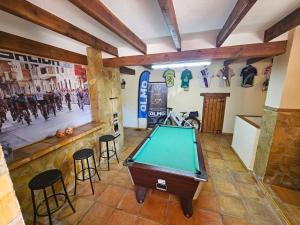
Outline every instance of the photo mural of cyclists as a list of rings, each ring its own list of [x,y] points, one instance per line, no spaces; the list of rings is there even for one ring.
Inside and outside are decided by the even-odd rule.
[[[13,130],[24,129],[23,124],[33,125],[37,127],[39,135],[44,129],[42,128],[43,124],[47,124],[47,136],[53,126],[53,129],[63,122],[70,124],[79,124],[82,117],[75,113],[84,113],[85,109],[90,109],[85,105],[89,105],[89,97],[87,85],[86,69],[84,65],[80,65],[19,53],[4,50],[0,50],[0,130],[4,135],[0,139],[1,144],[4,136],[9,139],[9,133]],[[72,122],[72,116],[66,115],[75,112]],[[74,118],[78,118],[76,122],[74,122]],[[91,121],[85,121],[81,123],[86,123]],[[56,126],[55,123],[56,119],[58,121]],[[91,116],[82,116],[86,118]],[[49,120],[51,124],[49,129]],[[89,110],[86,111],[89,115]],[[16,142],[13,139],[12,143]]]

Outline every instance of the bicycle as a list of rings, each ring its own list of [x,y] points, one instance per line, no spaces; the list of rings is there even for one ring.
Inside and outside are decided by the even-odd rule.
[[[168,115],[159,117],[157,121],[157,124],[174,125],[186,127],[193,127],[197,130],[200,131],[201,124],[200,120],[196,118],[198,116],[198,112],[197,111],[191,112],[179,112],[182,114],[181,116],[177,114],[173,110],[173,108],[169,108],[168,106],[167,110],[167,114]]]

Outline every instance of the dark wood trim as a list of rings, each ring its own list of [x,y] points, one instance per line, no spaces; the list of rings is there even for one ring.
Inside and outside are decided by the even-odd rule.
[[[149,70],[153,70],[152,67],[152,65],[142,65],[143,67]]]
[[[300,112],[300,109],[283,108],[277,108],[268,106],[264,106],[264,109],[267,110],[278,112]]]
[[[256,2],[258,0],[238,0],[235,6],[229,16],[223,27],[219,33],[217,37],[216,44],[217,47],[219,47],[224,43],[227,38],[232,32],[244,17]]]
[[[269,57],[282,54],[286,52],[287,41],[282,41],[280,42],[272,42],[262,43],[243,45],[231,46],[216,48],[201,49],[177,52],[164,53],[134,56],[120,57],[105,59],[103,61],[105,67],[135,66],[140,65],[147,65],[157,63],[166,63],[182,61],[197,60],[223,60],[240,58]]]
[[[224,66],[228,66],[236,61],[238,59],[231,59],[229,60],[225,60],[223,63]]]
[[[260,125],[259,125],[245,117],[261,117],[263,116],[258,116],[244,115],[237,115],[237,117],[238,117],[250,124],[255,127],[259,129],[260,129]]]
[[[145,43],[135,34],[117,17],[100,1],[98,0],[68,0],[72,3],[79,8],[88,15],[90,16],[106,27],[108,29],[126,41],[137,49],[141,52],[145,54],[146,54],[147,50],[147,47]]]
[[[118,49],[115,47],[105,42],[83,30],[62,19],[51,13],[27,1],[23,0],[0,0],[0,9],[7,12],[24,19],[41,26],[56,32],[73,39],[108,53],[118,57]]]
[[[176,17],[175,11],[172,0],[158,0],[158,2],[165,20],[168,27],[174,44],[177,50],[177,51],[181,51],[181,39],[177,22]]]
[[[18,36],[4,32],[0,31],[0,48],[4,50],[15,51],[20,53],[24,53],[36,56],[45,57],[51,59],[59,60],[72,63],[87,65],[87,56],[83,55],[63,49],[49,45],[35,41]]]
[[[121,68],[119,69],[121,74],[134,75],[136,74],[135,70],[128,67],[127,67],[121,66],[123,67],[119,67]]]
[[[230,96],[230,93],[200,93],[200,96],[209,97],[210,97],[225,98]]]
[[[258,62],[269,58],[270,57],[259,57],[257,58],[253,58],[247,59],[246,64],[247,65],[253,64]]]
[[[299,7],[288,15],[272,26],[265,31],[264,36],[264,42],[267,42],[273,39],[290,30],[294,28],[299,25],[300,25],[300,7]]]

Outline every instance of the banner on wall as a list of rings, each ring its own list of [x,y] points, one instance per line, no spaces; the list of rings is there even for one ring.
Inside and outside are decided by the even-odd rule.
[[[167,112],[167,96],[168,90],[167,86],[165,82],[151,82],[149,83],[148,92],[148,110],[147,127],[152,128],[150,127],[154,127],[156,123],[158,118],[162,116],[165,116]]]
[[[148,71],[143,71],[140,76],[139,80],[138,95],[138,127],[145,127],[147,118],[148,106],[148,87],[150,75],[150,72]]]

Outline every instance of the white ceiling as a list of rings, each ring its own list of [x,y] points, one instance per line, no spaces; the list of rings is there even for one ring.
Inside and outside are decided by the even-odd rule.
[[[235,4],[238,0],[173,0],[175,10],[179,28],[182,38],[182,50],[210,47],[214,47],[216,35],[224,24]],[[149,53],[176,51],[171,40],[169,31],[166,25],[158,4],[156,0],[100,0],[126,25],[146,43]],[[231,45],[253,43],[262,41],[263,31],[298,7],[300,7],[300,0],[258,0],[238,26],[223,45]],[[126,55],[130,55],[141,54],[134,48],[76,7],[67,0],[27,0],[30,2],[50,12],[82,29],[107,42],[117,47],[121,56]],[[0,10],[0,30],[15,34],[21,36],[83,54],[86,54],[85,50],[86,45],[68,38],[19,18],[4,12]],[[107,53],[103,57],[110,57]]]

